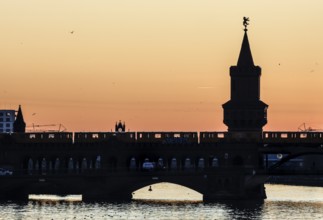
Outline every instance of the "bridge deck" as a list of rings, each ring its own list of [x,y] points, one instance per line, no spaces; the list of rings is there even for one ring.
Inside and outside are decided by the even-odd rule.
[[[316,144],[320,143],[323,144],[323,132],[308,132],[286,131],[267,131],[262,133],[240,132],[232,133],[234,132],[155,132],[74,132],[43,132],[0,134],[0,141],[4,141],[13,140],[18,143],[84,143],[107,142],[112,140],[116,140],[128,143],[139,143],[188,144],[196,144],[217,143],[235,141],[247,141],[261,143],[311,143]]]

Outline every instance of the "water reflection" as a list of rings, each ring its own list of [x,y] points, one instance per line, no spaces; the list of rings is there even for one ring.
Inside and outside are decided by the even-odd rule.
[[[29,201],[30,200],[38,201],[53,202],[60,201],[77,202],[81,202],[82,200],[82,195],[69,195],[63,196],[53,195],[39,194],[41,195],[36,194],[32,194],[28,196]]]
[[[26,204],[1,204],[1,214],[5,214],[7,219],[90,219],[257,219],[261,217],[262,209],[262,205],[253,208],[239,207],[239,204],[226,204],[222,203],[206,204],[201,203],[197,204],[173,203],[153,203],[151,204],[139,202],[123,203],[85,203],[59,202],[55,203],[30,201]]]
[[[24,203],[18,203],[6,202],[0,204],[0,219],[19,219],[24,220],[45,219],[200,219],[204,220],[211,219],[290,219],[323,219],[323,188],[316,189],[309,187],[295,187],[271,185],[273,186],[267,186],[268,199],[263,203],[257,203],[246,201],[211,203],[206,204],[202,203],[151,203],[136,201],[125,203],[90,203],[78,202],[56,201],[31,201]],[[312,197],[314,192],[316,192],[316,196]],[[279,194],[279,198],[274,196]]]

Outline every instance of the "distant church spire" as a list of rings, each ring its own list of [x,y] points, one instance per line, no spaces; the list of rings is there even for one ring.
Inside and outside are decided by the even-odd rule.
[[[19,106],[16,118],[14,122],[13,129],[14,132],[25,132],[26,124],[24,120],[21,108],[21,105],[19,105]]]
[[[120,119],[118,123],[117,121],[115,127],[115,132],[125,132],[125,122],[123,122],[123,125]]]

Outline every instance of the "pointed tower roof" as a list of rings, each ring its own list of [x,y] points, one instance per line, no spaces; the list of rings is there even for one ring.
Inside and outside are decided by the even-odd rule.
[[[22,115],[21,105],[19,105],[19,106],[16,118],[17,121],[24,122],[23,113]]]
[[[13,128],[14,132],[25,132],[25,128],[26,126],[23,116],[21,108],[21,106],[20,104],[18,110],[15,121],[14,122]]]
[[[247,29],[243,30],[245,31],[243,40],[241,48],[240,53],[238,60],[237,66],[246,67],[254,67],[254,64],[252,56],[250,47],[247,33]]]

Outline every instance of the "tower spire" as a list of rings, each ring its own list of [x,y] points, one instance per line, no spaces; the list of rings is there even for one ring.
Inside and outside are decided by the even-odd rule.
[[[260,83],[261,69],[259,66],[255,66],[252,57],[247,32],[247,26],[250,18],[243,17],[244,32],[244,36],[238,61],[237,66],[230,66],[231,88],[231,99],[223,105],[224,113],[224,122],[228,127],[228,132],[251,132],[254,137],[261,137],[262,128],[267,122],[267,111],[268,105],[260,100]]]
[[[240,52],[237,65],[239,67],[254,67],[254,64],[252,56],[250,47],[247,33],[248,29],[247,30],[247,25],[249,25],[249,18],[245,17],[243,18],[244,32],[244,36]]]
[[[13,129],[14,127],[14,132],[25,132],[26,124],[24,120],[21,108],[21,105],[19,105],[19,106],[16,118],[14,122]]]

